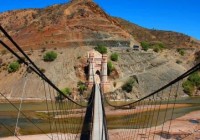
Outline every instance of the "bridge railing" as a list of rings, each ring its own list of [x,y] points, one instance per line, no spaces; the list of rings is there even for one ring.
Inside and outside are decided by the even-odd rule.
[[[0,25],[0,29],[8,39],[15,47],[16,52],[1,40],[0,39],[0,44],[12,54],[16,57],[21,64],[20,72],[15,72],[19,74],[18,79],[13,79],[12,85],[6,84],[0,87],[0,99],[6,104],[2,104],[8,109],[9,107],[11,111],[4,111],[4,115],[0,114],[0,124],[1,128],[0,137],[5,136],[13,136],[18,139],[22,139],[21,135],[39,134],[43,134],[48,139],[81,139],[81,133],[84,133],[83,126],[88,124],[84,121],[86,113],[86,108],[93,105],[93,97],[89,101],[81,96],[78,100],[73,100],[71,96],[65,94],[58,88],[57,83],[53,83],[30,58],[2,27]],[[27,97],[37,97],[33,94],[37,94],[36,93],[40,95],[41,102],[32,104],[30,103],[26,103],[24,99]],[[17,97],[16,102],[10,99]],[[13,75],[11,74],[5,76]]]
[[[137,140],[142,139],[183,139],[191,134],[196,131],[195,129],[199,124],[190,125],[193,127],[191,131],[191,127],[185,126],[176,119],[193,110],[198,109],[195,105],[191,104],[190,98],[184,98],[185,94],[183,90],[183,86],[187,78],[195,73],[199,74],[200,64],[198,64],[171,82],[152,93],[138,100],[134,101],[129,100],[119,101],[116,93],[105,94],[105,99],[107,108],[106,113],[106,117],[109,135],[109,139],[120,139],[118,138],[127,139],[133,139]],[[187,121],[184,122],[187,123]]]

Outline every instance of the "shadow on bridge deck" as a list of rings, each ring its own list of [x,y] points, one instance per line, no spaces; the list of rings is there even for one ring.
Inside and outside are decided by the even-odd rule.
[[[92,131],[91,126],[92,128],[93,114],[93,108],[94,104],[93,100],[94,98],[94,94],[95,86],[93,86],[91,94],[88,102],[88,106],[86,112],[83,124],[81,132],[81,135],[80,140],[89,140],[91,136]]]

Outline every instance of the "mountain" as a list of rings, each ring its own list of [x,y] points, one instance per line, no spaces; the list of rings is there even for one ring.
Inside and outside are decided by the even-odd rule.
[[[161,42],[165,44],[168,48],[199,48],[200,46],[200,42],[197,40],[189,36],[182,34],[184,33],[179,33],[170,31],[166,31],[150,29],[144,28],[140,26],[120,18],[116,18],[114,17],[115,20],[138,41],[140,42],[144,41],[151,42]]]
[[[134,44],[140,45],[138,42],[146,41],[151,42],[157,41],[162,42],[169,48],[184,47],[199,47],[200,43],[194,39],[186,35],[180,33],[165,31],[152,30],[144,28],[119,18],[115,18],[110,16],[103,11],[100,7],[91,0],[73,0],[67,4],[59,5],[55,5],[48,7],[44,9],[29,9],[13,11],[5,12],[0,14],[0,18],[1,24],[14,38],[24,49],[34,49],[54,47],[80,46],[81,45],[95,45],[99,43],[105,43],[109,46],[131,46]],[[3,40],[7,42],[5,38]],[[0,37],[2,37],[1,33]]]
[[[116,20],[106,14],[98,5],[93,2],[89,0],[85,1],[81,0],[74,0],[69,3],[62,5],[55,5],[48,7],[44,9],[32,9],[13,11],[6,12],[0,14],[0,20],[2,25],[14,38],[24,49],[29,48],[36,49],[38,48],[58,46],[63,47],[75,45],[95,45],[100,42],[106,43],[110,46],[115,46],[120,43],[125,46],[130,46],[130,41],[137,43],[132,36],[125,30],[121,26]]]

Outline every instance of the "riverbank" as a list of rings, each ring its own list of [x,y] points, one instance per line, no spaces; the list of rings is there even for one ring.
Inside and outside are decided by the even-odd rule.
[[[187,114],[181,117],[175,119],[170,122],[170,121],[165,122],[164,125],[158,125],[160,126],[144,129],[125,129],[109,130],[109,138],[112,140],[112,139],[117,140],[121,140],[122,137],[127,140],[131,140],[135,139],[139,140],[143,139],[143,140],[148,138],[148,140],[164,140],[169,139],[171,140],[179,138],[186,138],[183,140],[199,140],[200,138],[200,109],[199,111],[195,111]],[[49,137],[46,135],[35,135],[20,136],[18,137],[22,140],[36,140],[34,139],[41,140],[49,140],[52,135],[48,133]],[[74,138],[78,138],[79,136],[72,134],[53,134],[54,140],[58,140],[57,136],[62,137],[60,136]],[[17,138],[13,137],[0,138],[0,140],[17,140]],[[161,133],[162,131],[163,129],[163,133]]]
[[[25,98],[27,99],[23,99],[23,103],[37,103],[46,102],[46,99],[36,98]],[[10,102],[15,103],[20,103],[21,101],[21,99],[19,98],[6,98],[9,99]],[[0,104],[7,103],[8,103],[7,99],[6,101],[5,98],[0,98]],[[49,99],[48,101],[50,101]]]
[[[127,140],[131,140],[135,139],[139,140],[143,139],[154,140],[166,140],[168,139],[173,140],[177,139],[192,140],[199,140],[200,138],[200,111],[195,111],[175,119],[174,120],[165,122],[164,125],[158,125],[160,126],[144,129],[129,129],[123,130],[125,129],[119,130],[121,129],[115,130],[109,130],[110,139],[120,140],[121,136],[122,137]],[[170,127],[170,131],[169,129]],[[163,129],[163,133],[162,131]]]
[[[33,135],[19,136],[18,135],[19,139],[18,138],[13,136],[2,138],[0,138],[0,140],[20,140],[18,139],[23,140],[48,140],[53,139],[53,140],[68,139],[75,139],[79,137],[80,139],[80,136],[79,135],[71,134],[64,134],[60,133],[58,134],[47,134]]]

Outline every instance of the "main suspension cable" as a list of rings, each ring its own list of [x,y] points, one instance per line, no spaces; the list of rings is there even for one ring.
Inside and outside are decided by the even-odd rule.
[[[117,106],[110,103],[109,102],[107,99],[105,99],[109,106],[114,107],[124,107],[129,105],[134,104],[148,98],[149,97],[153,96],[154,95],[167,88],[183,79],[193,73],[200,69],[200,63],[190,69],[186,72],[180,76],[178,77],[174,80],[170,82],[164,86],[148,95],[136,101],[134,101],[130,103],[122,105]]]
[[[58,93],[66,98],[75,104],[79,106],[84,108],[88,106],[87,105],[85,106],[78,103],[74,101],[66,95],[61,91],[45,76],[44,75],[41,71],[39,72],[34,68],[31,66],[16,53],[9,47],[3,42],[0,40],[0,44],[1,44],[14,55],[23,63],[28,66],[29,66],[29,68],[33,71],[40,77],[44,80],[53,88],[58,92],[56,93]]]

